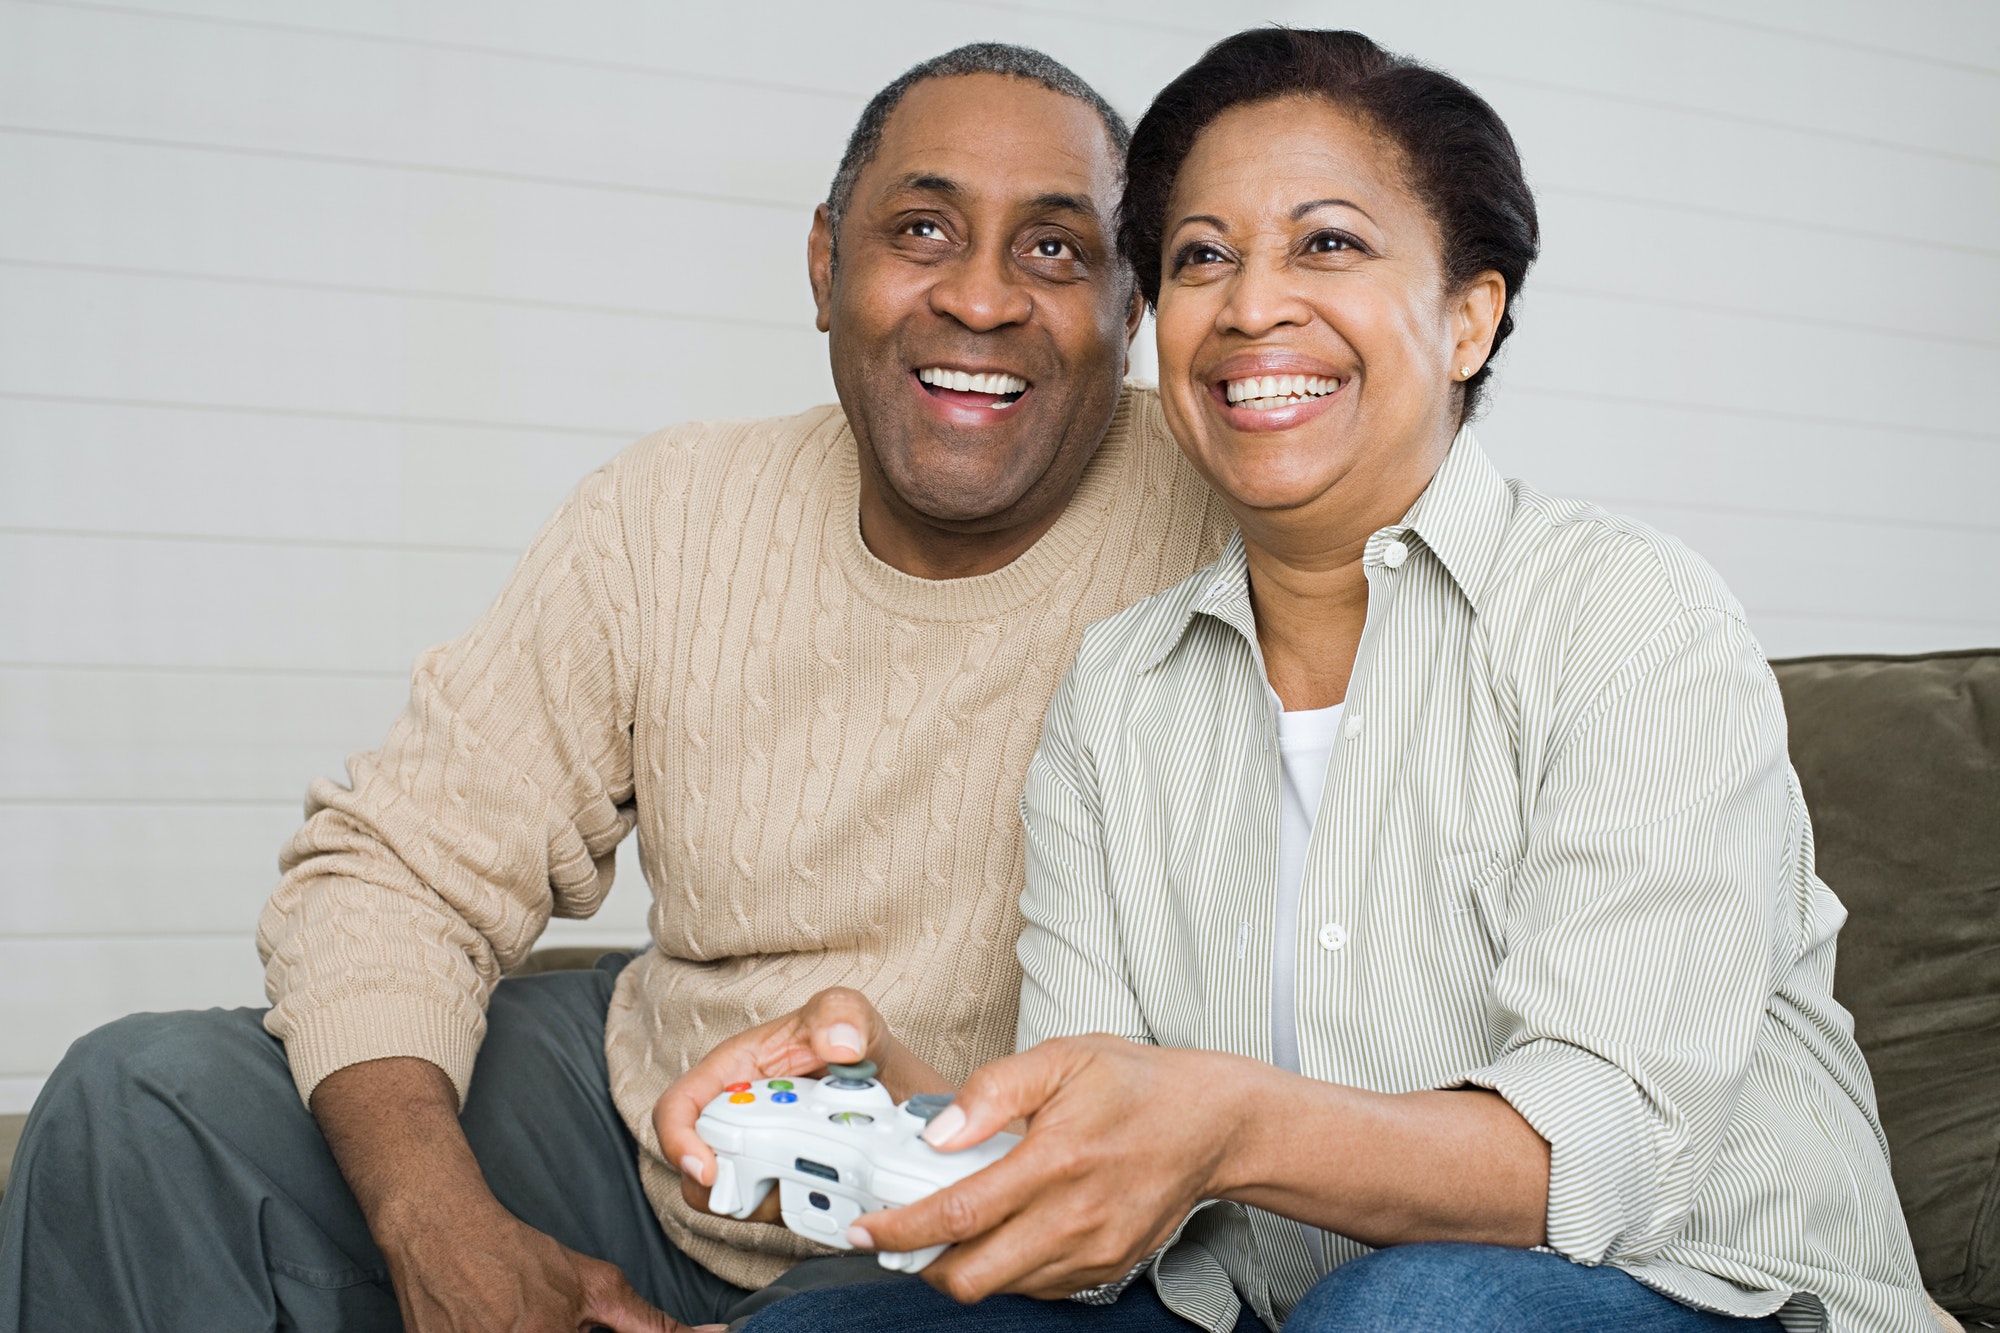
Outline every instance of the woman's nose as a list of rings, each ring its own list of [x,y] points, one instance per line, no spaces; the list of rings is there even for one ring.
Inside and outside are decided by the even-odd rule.
[[[1228,298],[1217,313],[1217,331],[1252,338],[1262,336],[1282,327],[1304,325],[1313,319],[1311,307],[1298,290],[1293,275],[1279,262],[1252,259],[1245,262],[1232,279]]]

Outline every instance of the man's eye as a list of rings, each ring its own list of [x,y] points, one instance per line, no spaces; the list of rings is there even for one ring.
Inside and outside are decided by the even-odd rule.
[[[905,229],[907,234],[927,238],[937,238],[943,236],[941,225],[932,220],[919,220],[909,224]]]
[[[1043,238],[1035,243],[1034,252],[1039,257],[1050,259],[1062,258],[1070,251],[1067,243],[1057,238]]]

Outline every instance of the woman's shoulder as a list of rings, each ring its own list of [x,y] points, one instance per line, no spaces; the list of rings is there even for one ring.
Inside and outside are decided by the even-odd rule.
[[[1743,609],[1715,568],[1679,539],[1637,518],[1613,512],[1594,502],[1548,495],[1523,482],[1508,480],[1514,509],[1503,539],[1490,591],[1492,600],[1503,606],[1543,603],[1552,597],[1589,602],[1600,601],[1672,612],[1710,609],[1742,620]]]

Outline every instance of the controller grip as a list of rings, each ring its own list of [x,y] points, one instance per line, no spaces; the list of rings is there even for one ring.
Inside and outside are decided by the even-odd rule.
[[[713,1213],[743,1219],[749,1217],[764,1200],[775,1182],[768,1178],[745,1185],[734,1158],[718,1153],[716,1157],[716,1177],[709,1196],[709,1210]]]
[[[895,1252],[883,1251],[878,1254],[878,1261],[883,1268],[896,1272],[909,1273],[919,1272],[940,1256],[948,1246],[937,1245],[909,1252]]]

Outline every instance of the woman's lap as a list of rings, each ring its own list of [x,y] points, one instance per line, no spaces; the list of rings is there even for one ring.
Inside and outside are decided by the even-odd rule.
[[[1474,1244],[1436,1243],[1379,1250],[1336,1269],[1312,1288],[1286,1321],[1286,1333],[1398,1333],[1451,1328],[1456,1333],[1582,1333],[1617,1327],[1623,1333],[1778,1333],[1775,1320],[1741,1320],[1694,1310],[1652,1291],[1616,1268],[1580,1266],[1553,1254]],[[915,1333],[932,1329],[992,1333],[1185,1333],[1193,1327],[1165,1308],[1147,1281],[1138,1283],[1115,1305],[1099,1307],[1005,1295],[964,1307],[912,1277],[907,1280],[807,1292],[768,1307],[746,1325],[743,1333]],[[1238,1330],[1261,1326],[1247,1310]]]

